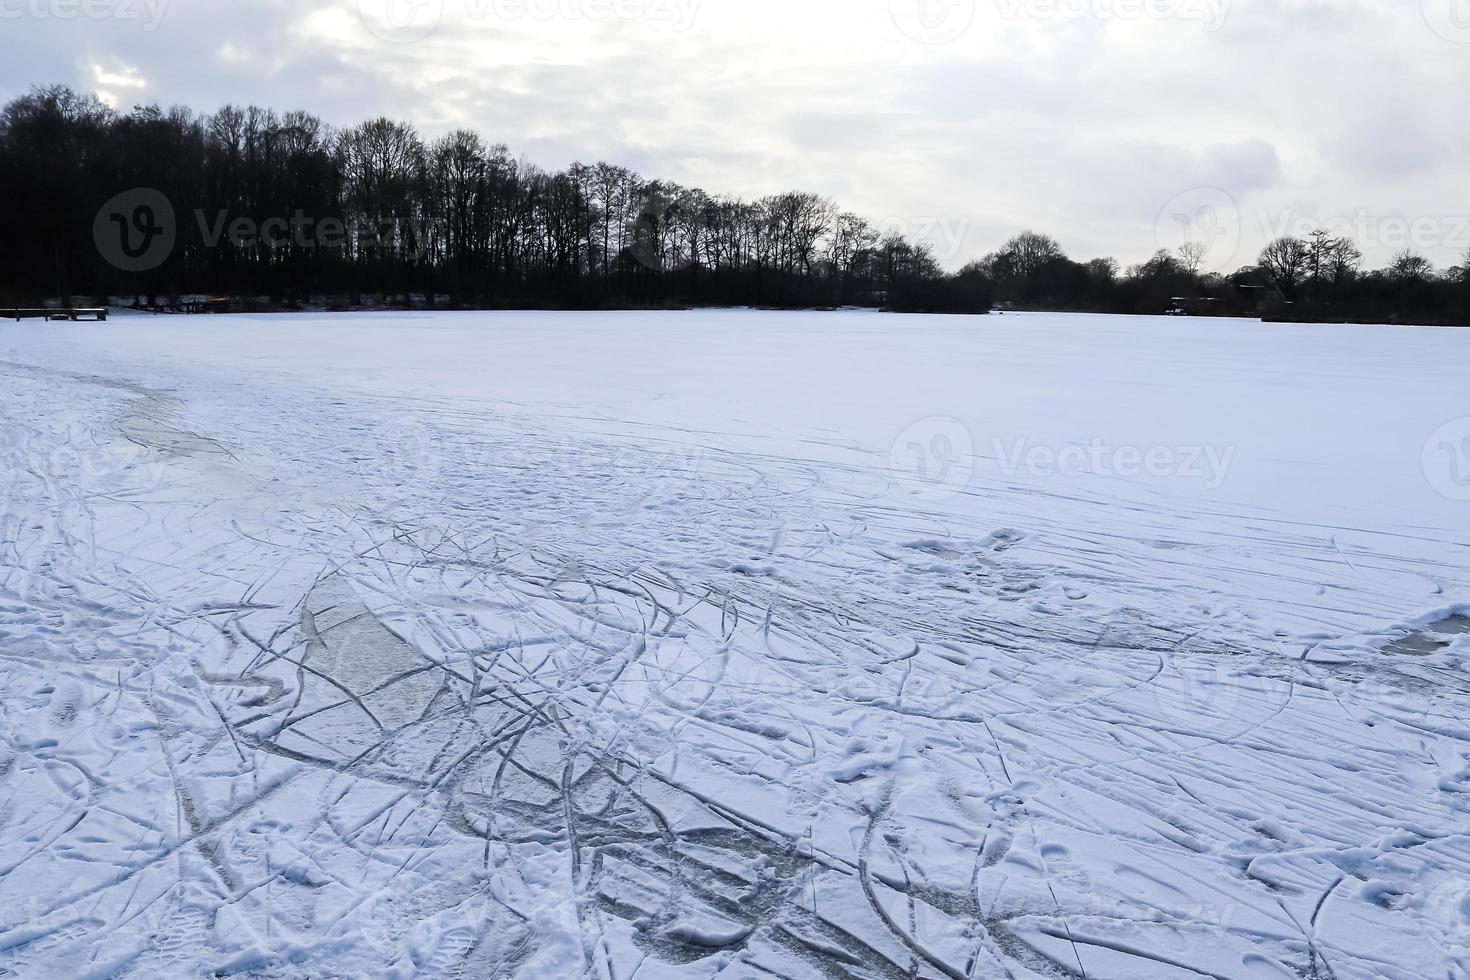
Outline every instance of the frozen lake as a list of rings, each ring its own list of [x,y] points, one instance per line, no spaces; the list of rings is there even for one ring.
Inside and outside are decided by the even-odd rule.
[[[0,324],[0,975],[69,975],[782,977],[1457,977],[1470,969],[1470,330],[1038,314],[964,318],[722,311],[119,318],[105,324]]]

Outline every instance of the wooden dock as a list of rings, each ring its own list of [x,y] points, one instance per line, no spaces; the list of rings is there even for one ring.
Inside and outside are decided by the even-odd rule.
[[[84,319],[103,321],[107,321],[108,309],[102,308],[0,308],[0,318],[18,320],[27,319],[42,319],[60,321],[76,321]]]

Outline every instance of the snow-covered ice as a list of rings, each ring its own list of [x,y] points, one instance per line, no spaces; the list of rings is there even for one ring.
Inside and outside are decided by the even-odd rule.
[[[1470,331],[1055,315],[951,318],[736,312],[646,314],[428,314],[118,319],[105,324],[0,324],[0,976],[732,977],[1470,977]]]

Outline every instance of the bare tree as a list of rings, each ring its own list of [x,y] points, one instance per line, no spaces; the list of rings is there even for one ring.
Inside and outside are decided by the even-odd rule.
[[[1066,257],[1060,245],[1049,236],[1027,230],[1009,240],[1001,249],[998,260],[1010,274],[1025,279],[1031,278],[1048,263]]]
[[[1095,285],[1109,287],[1113,286],[1118,278],[1119,268],[1117,260],[1110,257],[1089,260],[1084,267],[1091,283]]]
[[[1345,237],[1337,240],[1335,246],[1327,257],[1326,274],[1332,284],[1335,292],[1356,275],[1361,265],[1363,256],[1359,248]]]
[[[1428,259],[1407,248],[1394,255],[1388,270],[1389,277],[1400,284],[1416,284],[1428,281],[1433,276],[1433,265]]]
[[[1314,289],[1320,289],[1329,272],[1331,257],[1341,244],[1343,240],[1331,234],[1328,229],[1320,227],[1310,232],[1304,244],[1307,252],[1306,272],[1308,280]]]
[[[354,243],[386,273],[391,262],[412,260],[418,248],[422,225],[416,222],[415,205],[421,200],[427,160],[426,150],[412,126],[381,117],[345,131],[339,136],[338,153],[351,215],[356,221]],[[390,284],[385,277],[380,289],[386,299]],[[247,133],[252,121],[247,117]]]
[[[1321,229],[1268,244],[1257,265],[1226,276],[1206,272],[1206,240],[1163,252],[1121,274],[1113,261],[1072,262],[1053,238],[1027,230],[957,275],[946,275],[930,249],[897,233],[888,235],[818,195],[796,191],[753,200],[711,195],[602,162],[547,172],[468,131],[454,132],[426,147],[408,124],[378,118],[338,133],[304,112],[277,113],[257,106],[226,106],[210,117],[149,104],[121,114],[64,88],[38,89],[0,108],[0,211],[30,234],[0,238],[0,293],[36,299],[82,290],[145,297],[192,292],[268,297],[292,307],[305,295],[448,296],[464,305],[768,304],[794,306],[856,303],[933,310],[979,307],[990,294],[1013,306],[1158,312],[1185,291],[1209,298],[1208,310],[1241,312],[1263,276],[1294,300],[1301,292],[1332,305],[1331,315],[1462,323],[1469,317],[1470,255],[1443,276],[1415,252],[1400,253],[1382,270],[1362,273],[1363,254],[1343,233]],[[159,268],[133,275],[100,253],[92,231],[98,203],[137,187],[158,188],[183,216],[198,210],[211,216],[207,230],[179,220],[178,241]],[[239,218],[276,230],[239,237],[210,230],[234,226]],[[297,215],[322,238],[312,243],[293,233]],[[1304,304],[1297,315],[1320,315]]]
[[[443,255],[450,275],[453,292],[462,295],[472,274],[472,264],[477,257],[483,258],[481,227],[476,219],[481,210],[487,172],[487,151],[481,138],[473,132],[461,130],[449,134],[437,141],[429,151],[429,190],[431,201],[432,226],[441,236]]]
[[[1308,266],[1308,250],[1304,243],[1295,238],[1283,237],[1268,244],[1259,256],[1259,264],[1283,296],[1290,298],[1303,279]]]
[[[1203,241],[1192,240],[1179,245],[1178,251],[1184,266],[1192,276],[1198,276],[1203,262],[1209,250],[1209,245]]]

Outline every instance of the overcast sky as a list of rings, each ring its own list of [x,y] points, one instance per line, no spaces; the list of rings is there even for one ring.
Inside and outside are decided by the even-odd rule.
[[[880,223],[932,241],[948,266],[979,256],[1026,226],[1053,234],[1074,259],[1113,254],[1128,264],[1191,236],[1210,244],[1209,265],[1227,270],[1251,262],[1265,239],[1322,223],[1353,232],[1373,266],[1408,244],[1446,266],[1470,248],[1470,0],[0,0],[0,97],[8,99],[34,84],[60,82],[96,92],[121,109],[150,100],[211,111],[228,102],[310,109],[338,126],[383,113],[413,121],[427,137],[468,126],[550,168],[603,158],[708,190],[755,196],[796,188],[820,192]]]

